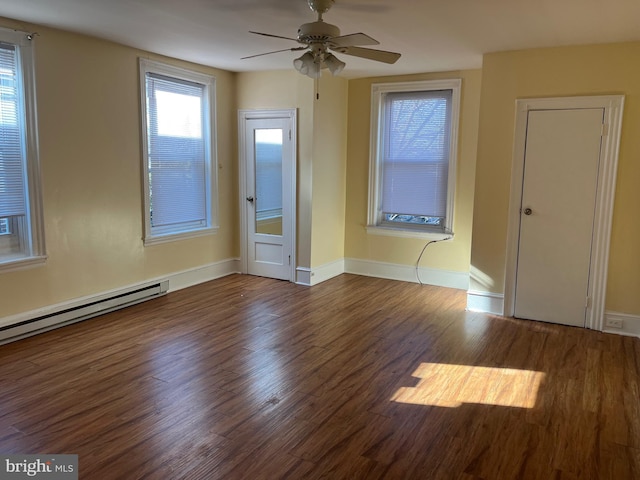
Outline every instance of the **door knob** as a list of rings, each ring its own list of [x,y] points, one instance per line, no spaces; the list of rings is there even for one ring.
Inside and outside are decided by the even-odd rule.
[[[527,207],[527,209],[526,207],[523,211],[523,213],[526,215],[531,215],[532,213],[532,209]]]
[[[254,197],[252,196],[248,196],[250,197],[246,197],[246,200],[252,203],[254,202]]]

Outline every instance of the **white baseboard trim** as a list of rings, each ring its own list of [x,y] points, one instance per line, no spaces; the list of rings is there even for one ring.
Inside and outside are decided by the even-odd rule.
[[[311,285],[313,286],[335,277],[345,272],[345,259],[341,259],[318,267],[313,267],[311,270]]]
[[[311,282],[312,272],[310,268],[302,267],[296,267],[296,278],[295,283],[300,285],[307,286],[311,286]]]
[[[344,262],[344,272],[354,274],[417,283],[416,270],[414,266],[395,264],[358,259],[346,258]],[[419,272],[421,282],[425,284],[465,290],[467,290],[469,285],[469,276],[467,272],[458,272],[420,267]]]
[[[240,259],[228,259],[225,260],[170,274],[165,277],[169,279],[169,292],[178,290],[223,277],[232,274],[240,272]]]
[[[489,313],[495,315],[504,315],[504,295],[495,293],[468,290],[467,295],[467,310],[476,312]]]
[[[640,316],[616,312],[606,311],[605,315],[603,332],[631,336],[640,337]],[[610,322],[619,322],[621,328],[610,327]]]

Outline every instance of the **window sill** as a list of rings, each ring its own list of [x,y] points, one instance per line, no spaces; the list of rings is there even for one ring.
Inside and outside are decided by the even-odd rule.
[[[144,238],[144,246],[148,246],[176,241],[193,238],[215,234],[218,232],[219,226],[185,232],[152,236]]]
[[[2,273],[34,267],[45,264],[48,256],[34,256],[32,257],[25,257],[14,259],[4,260],[0,260],[0,273]]]
[[[441,241],[449,238],[453,238],[454,234],[452,233],[425,231],[410,229],[392,228],[369,225],[365,227],[368,234],[383,236],[388,236],[404,238],[415,238],[423,240],[434,240]]]

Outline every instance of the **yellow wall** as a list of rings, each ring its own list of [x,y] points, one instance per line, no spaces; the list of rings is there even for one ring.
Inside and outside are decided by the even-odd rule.
[[[367,222],[368,198],[371,87],[373,83],[462,78],[462,84],[456,191],[454,213],[454,227],[455,237],[453,241],[432,245],[421,261],[421,266],[450,271],[467,272],[470,258],[474,183],[481,77],[481,70],[451,72],[395,77],[370,78],[354,80],[349,82],[347,192],[345,257],[350,258],[406,265],[414,265],[425,243],[421,239],[392,237],[367,234],[365,227]]]
[[[311,267],[318,267],[344,258],[345,207],[346,195],[346,156],[347,134],[347,106],[348,82],[345,78],[331,76],[327,71],[319,81],[319,98],[314,103],[313,171],[312,212],[312,245]]]
[[[485,275],[488,282],[472,281],[471,288],[498,293],[504,292],[505,257],[515,112],[515,100],[519,98],[611,94],[626,94],[611,242],[606,309],[640,315],[640,224],[638,220],[640,165],[640,143],[637,138],[640,126],[640,43],[605,45],[540,49],[489,54],[484,57],[482,80],[482,98],[479,135],[471,267]]]
[[[236,203],[237,195],[235,165],[236,147],[235,74],[161,58],[127,47],[71,33],[0,19],[0,26],[38,32],[35,49],[40,156],[42,175],[46,244],[49,257],[46,265],[0,274],[0,317],[7,316],[136,283],[149,279],[235,257],[239,254]],[[141,55],[214,75],[217,83],[218,152],[219,172],[219,209],[220,231],[214,235],[146,247],[142,243],[143,220],[141,166],[141,134],[138,59]]]

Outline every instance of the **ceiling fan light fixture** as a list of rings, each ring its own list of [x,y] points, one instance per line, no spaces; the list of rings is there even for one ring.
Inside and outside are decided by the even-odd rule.
[[[321,74],[321,66],[316,60],[314,56],[311,52],[307,52],[298,58],[293,61],[294,68],[300,73],[308,76],[312,78],[319,78]]]
[[[310,77],[310,78],[317,79],[321,77],[321,64],[314,61],[311,65],[309,69],[309,71],[306,75]]]
[[[345,68],[346,64],[330,53],[325,55],[324,63],[327,67],[333,76],[340,74],[343,69]]]
[[[313,63],[313,57],[310,52],[306,52],[301,56],[293,61],[294,68],[300,73],[306,75],[309,69],[309,58]]]

